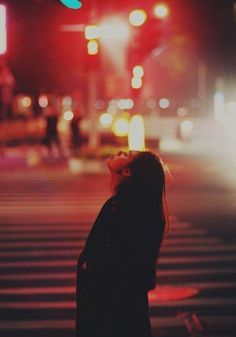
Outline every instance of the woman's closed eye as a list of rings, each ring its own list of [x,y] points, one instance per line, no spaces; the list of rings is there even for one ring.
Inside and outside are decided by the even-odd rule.
[[[127,156],[127,153],[124,151],[118,151],[117,154],[118,155],[120,156],[121,155]]]

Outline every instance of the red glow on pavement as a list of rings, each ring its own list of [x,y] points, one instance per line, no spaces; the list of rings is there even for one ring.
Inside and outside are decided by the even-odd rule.
[[[199,290],[196,288],[180,286],[157,286],[156,288],[148,293],[148,298],[150,302],[163,301],[173,301],[180,300],[195,296],[199,293]]]

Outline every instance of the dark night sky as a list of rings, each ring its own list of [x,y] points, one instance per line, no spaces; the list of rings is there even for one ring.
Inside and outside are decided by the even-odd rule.
[[[66,92],[83,85],[84,69],[86,65],[85,52],[85,43],[81,33],[75,33],[61,32],[59,27],[63,24],[87,23],[93,2],[97,5],[98,15],[127,12],[131,9],[145,6],[147,8],[156,2],[152,0],[140,1],[128,1],[116,0],[112,1],[98,0],[84,0],[82,9],[74,11],[65,7],[57,0],[6,0],[0,2],[8,4],[9,20],[9,42],[8,61],[17,81],[17,90],[31,93],[35,93],[39,90],[58,90],[62,92]],[[210,72],[220,76],[232,77],[236,75],[236,51],[235,34],[236,22],[234,18],[235,14],[233,10],[233,0],[170,0],[165,3],[168,3],[171,9],[171,29],[176,33],[185,36],[190,43],[191,53],[197,59],[205,60]]]

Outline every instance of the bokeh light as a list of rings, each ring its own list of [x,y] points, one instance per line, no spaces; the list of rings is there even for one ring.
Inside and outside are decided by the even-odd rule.
[[[118,117],[114,122],[112,128],[112,130],[117,137],[124,137],[128,135],[129,129],[129,120],[127,118],[120,116],[122,117]]]
[[[168,5],[164,3],[159,3],[154,6],[154,16],[160,19],[164,19],[168,17],[170,13],[170,10]]]
[[[179,117],[183,117],[187,115],[187,109],[185,107],[181,107],[177,109],[177,114]]]
[[[147,18],[147,16],[146,12],[142,9],[135,9],[137,10],[133,10],[129,15],[129,21],[131,25],[136,26],[140,26],[144,24]]]
[[[113,117],[111,113],[104,113],[100,115],[99,121],[102,126],[107,128],[110,127],[113,121]]]
[[[186,121],[181,122],[181,131],[185,133],[188,133],[192,131],[193,129],[193,122],[189,120],[184,120]]]
[[[170,103],[169,99],[165,98],[162,98],[161,100],[160,98],[159,105],[162,109],[167,109],[170,105]]]
[[[67,96],[63,97],[62,101],[62,105],[65,107],[71,107],[71,106],[73,102],[72,97],[70,96]]]
[[[107,112],[112,114],[116,114],[118,109],[117,108],[117,107],[113,105],[109,105],[108,109],[107,107]]]
[[[30,107],[32,103],[32,99],[28,96],[24,96],[21,101],[22,106],[25,108],[29,108]]]
[[[92,39],[88,41],[87,46],[87,51],[89,55],[94,55],[98,54],[98,49],[99,49],[97,40],[93,39]]]
[[[74,115],[72,111],[70,110],[66,111],[65,111],[63,115],[64,120],[69,121],[71,121],[73,119]]]
[[[144,75],[144,70],[142,66],[140,65],[136,65],[133,69],[133,73],[134,77],[143,77]]]
[[[122,110],[128,109],[132,109],[134,105],[134,103],[132,99],[120,99],[118,102],[118,108]]]
[[[132,77],[131,81],[131,85],[133,89],[140,89],[142,86],[142,78],[138,77],[134,76],[136,77]]]
[[[91,39],[95,39],[99,38],[100,34],[99,33],[99,27],[95,25],[89,25],[85,27],[85,38],[89,40]]]
[[[42,108],[46,108],[48,105],[48,97],[45,95],[40,95],[38,101],[39,106]]]

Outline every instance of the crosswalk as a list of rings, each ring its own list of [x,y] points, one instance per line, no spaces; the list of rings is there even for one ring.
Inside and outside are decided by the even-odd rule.
[[[19,336],[27,337],[36,336],[51,337],[74,336],[75,316],[75,297],[76,261],[89,231],[102,203],[109,197],[109,184],[107,175],[71,175],[64,172],[55,172],[43,168],[39,169],[23,169],[16,172],[2,172],[0,179],[1,188],[0,195],[0,337]],[[233,337],[236,319],[236,298],[231,295],[236,293],[236,267],[234,262],[236,258],[236,247],[231,243],[224,243],[219,236],[211,236],[203,226],[197,228],[187,221],[181,221],[172,215],[170,231],[163,245],[157,271],[158,287],[149,294],[151,320],[155,337],[196,336]]]

